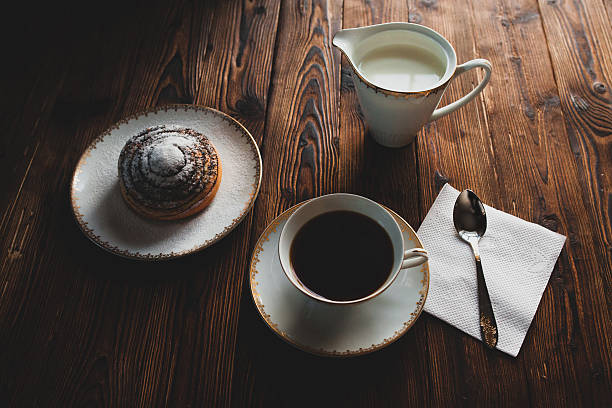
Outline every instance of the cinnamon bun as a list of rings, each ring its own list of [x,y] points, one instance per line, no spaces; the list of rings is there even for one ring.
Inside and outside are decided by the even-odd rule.
[[[219,188],[221,177],[221,163],[217,152],[212,143],[202,134],[188,128],[161,125],[146,129],[131,138],[122,149],[118,163],[119,181],[122,195],[130,207],[145,217],[163,220],[172,220],[188,217],[202,210],[209,205]]]

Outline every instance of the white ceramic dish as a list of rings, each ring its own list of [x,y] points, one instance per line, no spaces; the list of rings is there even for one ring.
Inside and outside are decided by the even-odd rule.
[[[86,236],[99,246],[115,254],[132,259],[159,260],[180,257],[208,247],[225,236],[241,222],[253,205],[259,190],[261,179],[261,157],[256,143],[248,131],[230,116],[210,108],[190,105],[170,105],[137,114],[122,120],[94,140],[84,153],[76,166],[71,185],[71,203],[76,220]],[[124,201],[119,188],[117,172],[117,161],[121,150],[128,139],[143,129],[160,124],[175,125],[191,128],[206,135],[216,148],[222,164],[223,173],[219,190],[209,206],[200,213],[186,219],[174,221],[159,221],[143,218],[131,210]]]
[[[284,340],[298,348],[314,354],[326,356],[355,356],[379,350],[394,342],[410,329],[421,313],[426,299],[429,285],[429,270],[428,263],[402,270],[391,286],[375,298],[357,304],[337,305],[327,304],[311,298],[300,291],[289,281],[282,269],[278,253],[278,243],[283,226],[291,214],[302,204],[298,204],[277,217],[266,229],[259,238],[252,256],[250,270],[250,285],[253,299],[261,316],[271,329]],[[393,211],[387,209],[397,222],[403,234],[406,249],[422,247],[421,243],[411,226]]]

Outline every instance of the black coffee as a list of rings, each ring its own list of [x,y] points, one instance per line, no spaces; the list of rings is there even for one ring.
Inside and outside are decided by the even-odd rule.
[[[379,289],[389,276],[393,263],[393,249],[390,237],[382,227],[369,217],[350,211],[334,211],[319,215],[306,223],[297,233],[291,245],[290,260],[299,280],[307,287],[315,293],[332,300],[354,300],[368,295]]]

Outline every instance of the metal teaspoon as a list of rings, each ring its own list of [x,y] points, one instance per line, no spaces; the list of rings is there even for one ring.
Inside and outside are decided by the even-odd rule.
[[[459,194],[454,206],[453,217],[454,225],[459,236],[471,246],[476,260],[479,311],[480,315],[480,322],[481,336],[484,343],[490,348],[495,348],[498,338],[497,327],[489,295],[483,273],[479,251],[478,243],[485,232],[487,224],[485,209],[482,203],[476,194],[467,188]]]

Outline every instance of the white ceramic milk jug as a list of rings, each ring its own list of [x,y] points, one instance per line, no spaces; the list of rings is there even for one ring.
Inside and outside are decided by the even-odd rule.
[[[412,142],[420,129],[429,121],[433,121],[463,106],[475,97],[488,83],[491,72],[491,63],[484,59],[477,59],[458,65],[455,51],[449,42],[437,32],[424,26],[410,23],[388,23],[365,27],[341,30],[333,37],[333,44],[338,47],[349,60],[352,70],[352,76],[362,111],[373,137],[379,144],[389,147],[402,147]],[[436,109],[451,79],[475,67],[482,67],[485,71],[484,79],[470,92],[458,100],[444,107]]]

